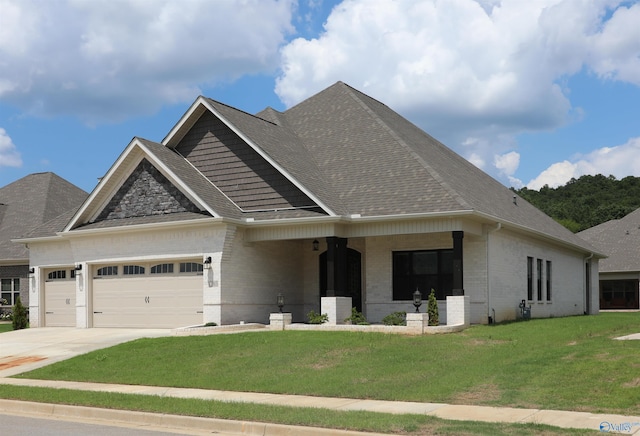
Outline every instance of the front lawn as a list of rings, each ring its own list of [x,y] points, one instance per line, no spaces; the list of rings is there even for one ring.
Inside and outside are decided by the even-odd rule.
[[[618,341],[611,338],[640,332],[640,313],[607,313],[602,315],[536,320],[492,326],[475,326],[461,333],[413,337],[375,333],[294,331],[286,332],[254,332],[241,334],[143,339],[97,351],[24,374],[19,377],[228,390],[479,405],[587,411],[637,415],[640,408],[640,341]]]

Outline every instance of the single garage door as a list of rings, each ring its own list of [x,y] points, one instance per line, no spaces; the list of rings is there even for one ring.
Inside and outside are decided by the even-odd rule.
[[[44,308],[45,312],[44,325],[48,327],[72,327],[76,326],[76,292],[75,271],[71,268],[67,269],[61,269],[45,270],[44,297]]]
[[[111,265],[95,267],[93,284],[93,327],[164,328],[175,328],[203,324],[203,287],[202,266],[201,262],[177,262],[159,264]]]

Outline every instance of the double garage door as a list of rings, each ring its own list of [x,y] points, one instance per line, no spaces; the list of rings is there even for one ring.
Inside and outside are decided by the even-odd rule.
[[[92,268],[91,301],[90,312],[93,327],[154,328],[174,328],[201,324],[203,319],[203,290],[202,263],[187,263],[161,264],[165,267],[158,272],[150,273],[156,265],[117,265],[101,266]],[[46,281],[45,296],[45,326],[75,326],[75,280]],[[189,265],[185,272],[184,265]]]

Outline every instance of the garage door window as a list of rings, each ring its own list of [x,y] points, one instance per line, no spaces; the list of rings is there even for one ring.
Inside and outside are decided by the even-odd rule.
[[[97,275],[100,276],[113,276],[118,275],[118,266],[104,266],[106,267],[99,268],[97,271]]]
[[[123,266],[123,274],[126,275],[141,275],[145,274],[145,267],[137,265],[127,265]]]
[[[58,271],[53,271],[49,273],[48,274],[48,280],[62,280],[66,279],[66,270],[56,270]]]
[[[189,262],[183,262],[185,263],[180,263],[180,273],[202,273],[203,271],[203,266],[201,263]]]
[[[174,271],[174,264],[172,263],[163,263],[165,264],[160,264],[152,266],[150,270],[151,275],[152,274],[172,274]]]

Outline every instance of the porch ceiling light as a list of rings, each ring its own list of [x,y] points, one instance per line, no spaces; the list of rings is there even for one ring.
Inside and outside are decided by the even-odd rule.
[[[312,241],[313,251],[318,251],[319,249],[319,241],[316,239],[314,239],[313,243]]]
[[[211,267],[212,260],[211,256],[209,256],[204,260],[203,265],[203,267],[206,269],[210,269]]]
[[[413,294],[413,305],[414,305],[416,309],[416,313],[419,313],[419,307],[421,306],[422,302],[422,295],[420,291],[419,291],[417,287],[416,290]]]
[[[280,313],[284,312],[283,311],[283,310],[285,299],[284,295],[282,293],[278,293],[277,296],[277,305],[279,309]]]

